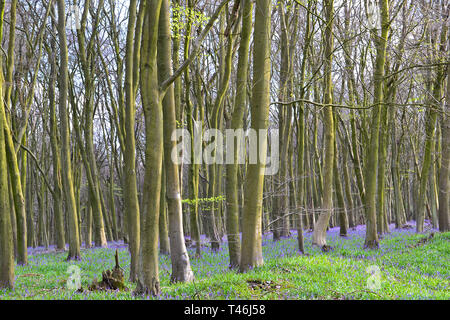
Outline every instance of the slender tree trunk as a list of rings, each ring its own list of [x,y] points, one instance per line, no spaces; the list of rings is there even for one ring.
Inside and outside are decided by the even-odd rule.
[[[13,84],[13,78],[15,59],[15,54],[16,24],[16,20],[17,6],[18,0],[11,0],[10,3],[10,10],[9,33],[7,59],[5,79],[5,90],[4,94],[6,106],[9,108],[12,106],[11,99]]]
[[[439,222],[439,230],[442,232],[450,231],[450,213],[449,209],[450,197],[450,125],[450,64],[447,68],[447,78],[446,101],[444,108],[444,112],[441,119],[442,141],[442,156],[441,165],[439,173],[439,214],[438,218]],[[448,42],[450,48],[450,38]]]
[[[137,15],[136,10],[137,0],[130,0],[129,18],[126,41],[125,64],[125,150],[122,150],[124,157],[124,213],[126,221],[128,236],[129,249],[131,257],[130,268],[130,281],[136,281],[137,277],[139,256],[140,238],[140,215],[137,186],[136,171],[136,159],[135,155],[136,151],[135,132],[135,111],[136,98],[134,89],[136,84],[134,80],[137,73],[135,65],[139,63],[135,57],[139,57],[140,52],[134,52],[137,48],[136,43],[141,41],[139,32],[134,30],[139,30],[136,23]]]
[[[17,230],[16,238],[17,240],[17,263],[20,265],[25,265],[28,263],[27,244],[27,232],[26,217],[25,200],[22,189],[21,174],[18,165],[18,161],[15,150],[11,132],[6,121],[4,123],[4,131],[7,162],[9,171],[9,176],[11,183],[11,187],[10,191],[12,194],[15,216],[15,223]]]
[[[63,186],[65,194],[66,208],[68,213],[69,235],[69,249],[68,260],[77,260],[81,259],[78,223],[78,214],[76,206],[73,184],[73,179],[71,159],[68,117],[67,110],[68,84],[68,54],[66,34],[65,13],[65,0],[58,0],[58,32],[60,44],[60,61],[59,84],[59,91],[60,95],[59,100],[60,125],[61,135],[61,152],[63,180]]]
[[[366,191],[364,199],[366,218],[366,232],[365,247],[373,249],[378,248],[379,244],[376,221],[377,216],[376,211],[377,207],[376,203],[378,164],[379,140],[379,135],[381,116],[381,103],[384,103],[383,94],[386,54],[387,40],[389,28],[389,0],[380,0],[379,7],[381,14],[381,36],[376,29],[372,30],[373,40],[375,44],[377,53],[374,69],[374,104],[377,104],[373,107],[370,131],[370,142],[367,155],[367,161],[365,178],[366,186]]]
[[[389,232],[388,227],[389,221],[387,221],[386,206],[386,162],[387,156],[388,136],[389,116],[388,109],[387,105],[382,106],[381,125],[379,143],[378,165],[377,206],[377,230],[380,235],[384,234]]]
[[[230,263],[230,268],[238,268],[240,263],[240,255],[241,251],[239,225],[239,195],[238,191],[239,151],[244,142],[238,138],[226,143],[233,143],[234,148],[233,163],[226,166],[227,173],[226,176],[226,200],[227,236],[229,249]],[[249,53],[252,24],[253,3],[249,0],[245,0],[241,3],[242,17],[242,24],[238,63],[237,70],[235,103],[231,121],[231,129],[238,130],[243,130],[244,124],[244,113],[247,103],[247,86]]]
[[[225,106],[225,96],[229,88],[229,82],[231,75],[233,52],[233,40],[232,31],[230,30],[227,36],[227,44],[220,61],[221,62],[219,74],[219,90],[213,106],[211,118],[211,125],[210,129],[222,131],[223,123],[223,118]],[[222,240],[220,219],[221,215],[221,203],[215,201],[211,203],[208,219],[209,231],[211,242],[211,249],[216,252],[220,249],[221,238]],[[222,165],[219,160],[208,165],[209,173],[208,195],[210,199],[215,199],[221,194],[222,178]],[[213,148],[211,154],[211,158],[218,159],[224,155],[219,155],[219,150],[217,148],[217,137],[214,137]],[[222,13],[221,22],[225,14]],[[220,28],[224,29],[223,24]]]
[[[334,168],[333,172],[334,176],[334,183],[338,207],[337,209],[339,214],[340,236],[345,237],[347,236],[347,232],[349,225],[347,213],[347,208],[345,204],[344,196],[339,168],[338,164],[339,160],[338,153],[337,142],[335,139],[335,145],[334,164],[333,162]],[[335,122],[337,125],[337,117],[335,117]],[[338,128],[338,125],[335,126]]]
[[[263,265],[262,246],[262,200],[264,184],[264,177],[267,147],[267,136],[261,134],[261,128],[263,132],[268,129],[269,106],[270,100],[270,81],[271,63],[270,58],[271,36],[271,0],[257,0],[255,8],[254,44],[253,53],[253,77],[251,109],[251,128],[258,132],[258,152],[259,158],[256,164],[249,164],[247,171],[243,219],[242,224],[242,245],[240,271],[245,272],[252,268]]]
[[[306,226],[309,226],[309,222],[306,201],[306,183],[305,170],[307,159],[305,155],[307,136],[305,125],[305,112],[304,103],[300,102],[298,106],[297,131],[297,175],[299,179],[297,183],[297,194],[294,196],[297,197],[297,205],[301,207],[297,209],[299,221],[297,228],[297,238],[300,253],[305,253],[304,247],[303,224],[303,215],[305,216]],[[308,2],[308,7],[306,19],[305,42],[303,50],[300,74],[299,86],[300,88],[300,100],[305,97],[305,93],[304,85],[306,74],[306,66],[310,49],[311,41],[312,37],[311,32],[311,12],[312,2]]]
[[[343,151],[342,170],[343,171],[344,183],[345,197],[347,201],[347,207],[349,210],[347,211],[348,215],[348,220],[350,229],[351,228],[355,228],[357,224],[354,217],[354,212],[355,208],[352,193],[352,180],[350,180],[349,172],[348,167],[348,158],[347,158],[349,150],[346,147]]]
[[[288,161],[287,155],[290,142],[291,128],[292,108],[287,108],[281,104],[278,109],[278,116],[280,147],[280,167],[279,172],[275,177],[275,201],[276,207],[274,212],[276,221],[273,236],[275,241],[283,237],[288,237],[290,233],[290,229],[288,212],[289,204]],[[280,56],[281,63],[280,68],[280,88],[278,94],[279,101],[285,101],[288,94],[288,85],[290,69],[289,38],[288,31],[287,19],[283,3],[280,3],[278,9],[280,16],[280,37],[281,41]]]
[[[178,165],[172,160],[172,151],[176,146],[176,141],[172,141],[172,134],[176,129],[176,109],[174,97],[174,86],[170,85],[167,90],[162,104],[164,121],[164,158],[166,177],[166,196],[168,209],[169,223],[169,232],[172,269],[171,282],[185,282],[192,281],[194,277],[185,243],[183,227],[183,216],[181,198],[181,188],[179,176],[180,172]],[[159,21],[158,46],[158,74],[160,78],[160,82],[172,76],[172,53],[171,42],[170,21],[169,0],[163,0],[162,3]]]
[[[27,248],[27,226],[25,204],[25,200],[22,187],[20,171],[18,165],[18,161],[8,122],[7,122],[5,113],[5,121],[4,125],[5,131],[5,143],[7,159],[10,175],[12,192],[15,215],[15,222],[17,230],[16,239],[17,247],[17,263],[20,265],[26,265],[28,261]],[[13,79],[15,47],[16,10],[17,6],[17,0],[12,0],[10,7],[10,27],[9,31],[8,52],[6,71],[5,88],[5,100],[7,108],[11,108],[11,96]]]
[[[431,108],[427,112],[426,130],[423,162],[420,177],[420,184],[417,213],[416,226],[416,232],[423,232],[423,230],[426,206],[426,195],[430,169],[432,165],[432,150],[435,143],[435,136],[437,120],[437,112]],[[442,95],[442,87],[445,76],[445,70],[443,66],[438,66],[436,78],[434,82],[432,101],[441,101]],[[440,52],[445,52],[447,37],[447,26],[444,22],[440,36]],[[439,108],[439,106],[432,102],[435,108]]]
[[[160,292],[158,250],[161,181],[163,146],[163,113],[159,89],[157,70],[157,47],[159,18],[162,0],[155,0],[147,4],[143,30],[142,45],[141,78],[141,91],[145,120],[145,135],[146,139],[145,154],[145,171],[143,191],[143,222],[141,230],[141,240],[139,262],[139,268],[136,291],[138,294],[158,296]]]
[[[44,183],[42,176],[39,180],[40,180],[40,189],[38,193],[39,214],[38,225],[39,233],[38,241],[38,245],[47,249],[49,245],[49,242],[47,228],[47,215],[48,217],[47,208],[46,195],[46,191]]]
[[[84,123],[83,127],[84,139],[84,148],[80,148],[80,151],[83,155],[83,161],[85,168],[85,173],[87,178],[90,201],[93,205],[94,239],[96,247],[107,247],[107,242],[105,228],[109,231],[107,223],[107,213],[103,211],[101,188],[97,166],[93,142],[94,136],[94,127],[93,129],[95,110],[94,106],[95,92],[95,85],[92,58],[94,50],[93,47],[93,41],[97,35],[99,22],[99,11],[103,6],[104,0],[100,0],[97,9],[94,9],[91,0],[85,0],[84,7],[81,17],[80,28],[77,28],[78,52],[81,64],[81,68],[83,76],[85,92],[83,102],[83,107]],[[86,42],[86,31],[88,15],[90,12],[92,16],[92,30],[91,39]],[[81,147],[81,138],[79,138],[80,145]],[[108,237],[112,234],[109,232]]]
[[[324,108],[324,140],[325,156],[323,164],[323,195],[322,204],[320,208],[321,211],[317,222],[314,228],[313,239],[313,244],[321,247],[326,246],[326,232],[332,212],[333,171],[335,134],[333,115],[332,108],[329,106]],[[326,26],[324,38],[324,75],[325,79],[324,92],[324,105],[333,104],[333,95],[331,74],[333,49],[333,26],[334,4],[334,0],[324,0]]]
[[[85,226],[86,230],[85,237],[85,248],[91,248],[92,246],[92,207],[89,202],[86,204],[85,215]]]
[[[361,200],[364,201],[365,190],[362,169],[362,165],[358,143],[358,139],[356,125],[356,115],[355,110],[350,110],[351,143],[351,149],[353,165],[356,177],[357,185]],[[352,38],[350,33],[345,41],[343,45],[345,54],[345,63],[347,71],[347,87],[350,104],[355,105],[355,104],[360,105],[356,88],[356,82],[354,74],[354,65],[351,56]],[[348,1],[344,2],[345,7],[344,11],[345,17],[344,26],[346,30],[350,31],[350,15],[351,11],[348,5]]]
[[[117,216],[115,199],[114,188],[115,184],[114,183],[114,174],[113,159],[112,161],[113,155],[110,155],[109,167],[110,171],[109,188],[109,206],[111,214],[112,225],[113,231],[113,240],[118,242],[119,238],[119,232],[117,220]]]
[[[401,184],[399,170],[399,154],[397,146],[398,142],[397,143],[395,124],[390,128],[392,128],[391,161],[391,170],[393,186],[394,198],[395,224],[396,228],[399,228],[406,224],[406,217],[404,204],[403,197],[401,190]],[[391,109],[393,113],[392,119],[395,123],[395,109]]]
[[[6,123],[4,104],[3,99],[0,99],[0,238],[0,288],[7,288],[12,289],[14,286],[14,270],[15,266],[14,259],[14,253],[12,232],[11,227],[10,208],[8,186],[8,170],[6,156],[4,128],[4,123]],[[3,16],[5,5],[5,1],[3,0],[0,3],[0,41],[3,37]],[[3,76],[2,63],[0,60],[0,97],[3,97]]]
[[[167,215],[166,189],[166,176],[163,164],[163,170],[161,178],[161,184],[160,207],[159,226],[159,230],[160,240],[159,238],[160,253],[166,255],[170,254],[170,248],[168,228]]]
[[[53,39],[51,46],[53,52],[49,52],[49,57],[51,69],[51,75],[49,79],[49,90],[50,122],[50,129],[51,131],[50,138],[53,162],[53,209],[55,221],[56,246],[57,250],[65,250],[66,240],[65,241],[64,222],[63,212],[61,170],[61,152],[58,140],[58,133],[55,102],[55,90],[57,75],[57,69],[55,57],[54,55],[56,51],[56,44]]]
[[[190,207],[190,233],[191,237],[195,243],[197,257],[201,256],[201,244],[200,235],[198,198],[199,192],[199,173],[201,164],[199,164],[196,146],[199,142],[195,141],[196,133],[203,138],[203,123],[197,126],[198,112],[194,112],[190,96],[191,90],[190,70],[187,67],[184,73],[184,82],[185,86],[184,95],[184,100],[186,107],[186,117],[187,125],[191,140],[191,151],[183,150],[183,152],[190,152],[192,162],[191,162],[188,176],[189,180],[189,195],[193,203]],[[186,28],[184,42],[184,60],[188,59],[191,40],[192,24],[192,16],[189,16]],[[175,80],[175,103],[181,103],[181,76]],[[200,107],[202,103],[201,92],[198,88],[201,84],[197,83],[195,88],[199,106]],[[184,113],[182,108],[178,105],[177,120],[182,122]],[[179,57],[174,55],[174,67],[176,68],[179,63]],[[194,5],[192,0],[188,0],[188,9],[193,10]],[[174,42],[174,50],[179,44],[179,39]]]
[[[28,231],[27,240],[28,244],[26,245],[29,247],[33,247],[33,249],[36,245],[35,240],[34,213],[34,200],[33,193],[34,195],[33,188],[33,176],[31,168],[33,168],[31,164],[30,163],[30,167],[28,171],[29,176],[27,180],[28,186],[26,189],[27,195],[27,203],[26,207],[27,211],[27,233]]]

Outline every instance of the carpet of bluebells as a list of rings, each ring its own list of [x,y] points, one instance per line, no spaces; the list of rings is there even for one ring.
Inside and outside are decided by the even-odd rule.
[[[365,226],[359,226],[353,230],[349,230],[348,237],[339,237],[339,228],[330,229],[327,233],[327,242],[333,249],[325,253],[320,249],[311,245],[312,232],[304,232],[306,255],[299,254],[297,246],[297,235],[294,230],[291,237],[274,242],[271,234],[264,235],[263,242],[264,266],[252,270],[244,275],[228,268],[228,250],[226,236],[219,252],[212,253],[205,238],[204,245],[202,257],[195,257],[193,248],[189,248],[191,263],[196,279],[193,283],[170,284],[171,267],[170,256],[160,255],[160,268],[161,294],[158,298],[133,296],[134,283],[127,282],[128,291],[91,292],[86,289],[95,278],[100,279],[103,270],[114,268],[114,253],[117,248],[121,265],[128,276],[130,259],[127,246],[119,242],[110,242],[108,248],[82,249],[82,260],[77,262],[65,262],[67,253],[56,253],[54,248],[29,248],[29,265],[16,267],[16,286],[14,290],[0,291],[0,299],[115,299],[119,300],[142,299],[446,299],[450,299],[450,233],[438,233],[423,244],[419,241],[435,231],[429,226],[423,234],[416,234],[414,223],[410,222],[410,228],[396,229],[391,224],[389,233],[381,237],[379,250],[364,250]],[[81,281],[84,291],[78,292],[67,289],[68,269],[71,264],[77,265],[81,271]]]

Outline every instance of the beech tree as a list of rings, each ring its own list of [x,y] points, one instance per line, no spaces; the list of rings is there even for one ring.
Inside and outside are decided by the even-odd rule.
[[[242,228],[242,242],[240,271],[245,272],[251,268],[263,265],[262,246],[262,202],[267,144],[267,136],[258,136],[258,154],[260,155],[256,164],[249,164],[245,184],[245,195]],[[253,51],[253,78],[251,108],[251,128],[258,132],[268,129],[268,125],[270,89],[270,73],[271,65],[270,60],[271,28],[271,20],[270,18],[271,0],[257,0],[255,6],[254,46]]]
[[[319,218],[314,227],[313,243],[321,247],[326,246],[326,231],[332,212],[332,198],[333,176],[333,167],[335,148],[335,134],[333,114],[331,105],[333,102],[332,79],[332,72],[333,38],[333,26],[334,4],[333,0],[324,1],[325,17],[326,24],[324,36],[324,74],[325,78],[324,91],[324,103],[325,107],[324,114],[324,121],[325,139],[324,143],[325,157],[323,164],[324,179],[323,182],[323,195],[321,209],[323,212],[320,213]]]
[[[450,121],[448,121],[448,115],[450,111],[450,67],[447,65],[447,78],[446,99],[446,103],[444,106],[444,112],[441,117],[442,143],[442,160],[439,174],[440,178],[439,183],[439,231],[444,232],[450,230],[449,217],[449,186],[450,172],[449,174],[450,166]],[[448,44],[450,47],[450,40]]]
[[[63,183],[69,228],[69,249],[68,260],[77,260],[81,259],[79,234],[78,215],[75,197],[73,182],[72,164],[70,150],[70,142],[68,116],[67,110],[68,92],[68,54],[66,34],[65,9],[65,4],[64,0],[58,0],[58,33],[60,50],[59,83],[59,104],[60,126],[62,167]]]
[[[387,40],[389,29],[389,0],[381,0],[379,3],[381,33],[379,35],[376,23],[371,31],[372,38],[376,48],[376,59],[373,76],[374,82],[374,105],[371,116],[370,137],[370,145],[367,156],[368,158],[365,171],[366,191],[364,196],[366,217],[366,235],[365,246],[369,248],[378,248],[379,243],[376,220],[377,215],[376,206],[377,179],[379,142],[379,135],[381,116],[381,111],[384,106],[383,92],[385,68]]]
[[[0,288],[14,288],[14,253],[12,232],[11,225],[11,218],[9,209],[8,178],[8,172],[6,159],[5,136],[4,134],[5,130],[4,124],[6,121],[5,111],[3,99],[0,99],[0,181],[0,233],[1,237],[0,242]],[[0,39],[4,38],[3,37],[5,1],[0,1]],[[0,96],[3,96],[3,81],[4,83],[2,62],[0,62]]]

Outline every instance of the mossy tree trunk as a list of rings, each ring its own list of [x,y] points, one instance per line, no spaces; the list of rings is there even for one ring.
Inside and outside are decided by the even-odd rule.
[[[380,125],[379,150],[378,157],[378,166],[377,189],[377,232],[381,235],[389,232],[386,205],[386,161],[387,157],[388,137],[389,116],[388,109],[388,105],[382,106],[382,111]]]
[[[176,141],[172,141],[172,133],[177,129],[176,116],[176,109],[174,91],[174,86],[172,83],[166,90],[164,98],[162,103],[164,123],[164,166],[166,178],[166,197],[169,221],[169,230],[170,248],[172,267],[171,282],[187,282],[192,281],[194,277],[190,264],[189,256],[186,248],[183,227],[183,216],[181,198],[181,188],[179,176],[180,172],[179,167],[172,159],[172,152],[176,147]],[[172,76],[172,58],[169,0],[162,0],[159,22],[158,39],[158,74],[160,82]]]
[[[430,169],[432,165],[432,154],[434,147],[438,112],[434,109],[439,109],[439,104],[435,103],[435,101],[441,101],[442,97],[442,89],[445,76],[445,68],[442,64],[437,67],[436,77],[433,85],[431,102],[431,108],[428,109],[427,114],[425,134],[425,141],[423,161],[420,177],[420,182],[418,204],[417,210],[416,227],[416,232],[423,232],[425,212],[426,208],[427,186],[428,185]],[[446,50],[447,36],[447,25],[443,22],[441,31],[439,48],[440,54],[444,54]],[[438,35],[430,34],[430,38]],[[430,42],[434,43],[434,39]]]
[[[4,128],[4,123],[6,123],[4,103],[3,99],[0,99],[0,238],[0,288],[12,289],[14,286],[14,270],[15,266],[14,259],[14,255],[13,240],[11,226],[9,194],[8,187],[8,171],[6,155]],[[3,0],[0,3],[0,41],[3,37],[3,17],[5,6],[5,1]],[[3,97],[3,72],[2,63],[0,60],[0,96]]]
[[[56,119],[55,93],[57,74],[57,69],[55,53],[56,51],[56,44],[54,39],[51,44],[51,50],[48,51],[49,61],[51,69],[51,74],[49,80],[49,90],[48,88],[49,96],[50,118],[50,129],[51,131],[50,138],[53,161],[53,208],[55,223],[56,246],[57,250],[65,250],[66,242],[65,238],[63,210],[62,193],[62,188],[61,157],[61,151],[58,137],[57,118]]]
[[[93,8],[90,0],[85,0],[79,28],[77,30],[77,35],[80,59],[85,91],[83,107],[84,123],[83,127],[84,139],[84,148],[81,148],[88,186],[90,200],[93,205],[94,231],[94,239],[96,247],[107,247],[107,242],[105,228],[106,213],[102,209],[100,184],[93,142],[93,125],[95,109],[94,104],[95,83],[94,79],[93,62],[95,49],[94,45],[97,34],[100,19],[99,15],[103,7],[103,0],[100,0],[97,9]],[[86,30],[89,12],[95,12],[92,17],[92,32],[91,37],[87,42],[86,35]],[[81,137],[78,138],[81,146]]]
[[[331,106],[326,106],[324,110],[324,148],[325,152],[323,164],[323,176],[322,203],[320,207],[320,214],[314,228],[313,239],[313,244],[322,247],[326,245],[326,232],[333,209],[332,197],[333,193],[333,172],[335,136],[333,113]],[[332,63],[334,43],[333,28],[334,4],[334,0],[324,0],[325,18],[326,24],[324,36],[324,76],[325,80],[324,87],[324,104],[329,105],[333,103],[332,73]]]
[[[338,148],[337,139],[335,139],[335,150],[333,166],[334,184],[336,196],[337,204],[337,208],[339,219],[340,232],[340,236],[344,237],[347,236],[347,232],[349,227],[349,221],[347,213],[347,207],[345,203],[344,196],[343,187],[341,177],[341,170],[339,170],[339,155]],[[336,125],[336,137],[338,132],[337,118],[336,114],[334,118],[334,122]],[[342,153],[345,153],[344,142],[341,140]]]
[[[449,209],[450,197],[450,125],[450,64],[447,67],[447,78],[446,101],[444,108],[444,112],[441,119],[442,141],[442,155],[441,166],[439,172],[439,212],[438,216],[439,226],[439,230],[442,232],[450,231],[450,213]],[[450,48],[450,38],[447,42]]]
[[[81,259],[78,223],[78,215],[74,192],[70,145],[69,128],[69,120],[67,111],[68,89],[68,54],[66,34],[65,11],[65,0],[58,0],[58,32],[60,48],[59,83],[59,106],[60,124],[61,146],[61,170],[63,178],[63,187],[65,195],[67,215],[69,228],[69,249],[68,260],[77,260]]]
[[[138,79],[140,59],[140,46],[142,29],[137,16],[137,0],[131,0],[130,2],[125,54],[125,83],[124,87],[125,95],[125,108],[124,117],[125,139],[123,148],[124,162],[124,214],[127,227],[129,248],[131,258],[130,267],[130,281],[137,281],[140,240],[140,212],[138,196],[136,173],[136,152],[135,129],[136,103],[136,88],[138,83]],[[145,9],[145,1],[141,3],[139,17]]]
[[[161,186],[160,205],[159,228],[159,233],[160,237],[159,241],[160,253],[164,255],[169,255],[170,253],[169,233],[168,232],[167,212],[166,191],[166,177],[164,168],[163,164],[163,170],[161,178]]]
[[[218,92],[212,110],[210,124],[210,129],[222,131],[223,125],[223,118],[224,114],[226,93],[228,92],[232,66],[234,37],[231,28],[232,22],[228,20],[228,34],[225,35],[224,19],[227,12],[223,11],[220,18],[220,27],[226,39],[222,38],[224,48],[221,49],[221,53],[218,79],[219,83]],[[210,157],[217,160],[212,163],[208,164],[209,176],[208,193],[208,197],[215,200],[222,193],[222,161],[218,160],[224,155],[218,153],[222,151],[217,149],[218,141],[217,137],[214,137],[212,153],[211,151]],[[213,201],[209,207],[208,220],[209,233],[212,250],[216,252],[220,249],[220,244],[222,239],[221,220],[221,207],[222,205],[220,201]]]
[[[194,110],[192,102],[190,97],[191,93],[191,86],[190,71],[188,67],[184,72],[184,101],[186,109],[186,115],[187,127],[190,134],[191,142],[191,150],[184,150],[184,152],[190,152],[191,158],[191,162],[188,175],[189,183],[188,189],[190,198],[193,202],[190,206],[190,234],[192,239],[195,243],[196,249],[196,255],[198,258],[201,254],[200,228],[199,221],[199,208],[198,204],[199,192],[199,182],[200,164],[196,157],[198,158],[196,147],[195,134],[196,133],[203,137],[203,123],[198,124],[198,110]],[[192,16],[189,16],[188,18],[184,41],[184,60],[188,58],[190,49],[192,26]],[[181,85],[181,76],[175,82],[175,98],[176,104],[178,99],[181,101],[181,90],[177,88]],[[177,121],[182,122],[184,112],[181,107],[177,114]],[[193,10],[194,6],[193,0],[188,0],[188,6],[189,10]],[[203,103],[200,91],[197,96],[199,107]],[[179,64],[178,57],[174,57],[174,68]],[[179,44],[179,39],[174,39],[174,50]],[[196,89],[200,86],[198,83],[194,88]],[[178,33],[178,38],[181,36]]]
[[[376,48],[376,59],[374,69],[374,106],[372,110],[370,129],[370,140],[367,152],[367,161],[365,171],[366,192],[364,197],[364,201],[366,218],[366,230],[365,247],[373,249],[378,248],[379,244],[377,229],[377,206],[376,202],[377,188],[378,161],[379,143],[379,136],[381,117],[381,105],[384,101],[383,96],[386,54],[387,40],[389,28],[389,0],[382,0],[378,3],[381,16],[381,34],[378,34],[378,30],[375,28],[371,30],[372,34],[372,38]]]
[[[274,211],[274,217],[276,222],[274,223],[273,238],[276,241],[282,237],[286,237],[290,235],[289,214],[289,194],[288,171],[288,150],[290,142],[290,138],[292,129],[292,108],[280,104],[278,108],[278,118],[280,153],[280,168],[278,173],[274,176],[275,188]],[[288,83],[290,76],[290,68],[289,39],[288,18],[283,3],[279,3],[278,10],[280,17],[280,76],[280,85],[278,95],[278,101],[285,101],[288,96]]]
[[[240,272],[245,272],[252,268],[263,265],[262,246],[262,213],[264,178],[267,147],[267,137],[260,134],[258,136],[258,155],[260,155],[256,164],[248,164],[247,174],[245,184],[245,193],[244,208],[242,226],[242,242]],[[271,36],[271,0],[256,0],[255,13],[253,60],[253,77],[251,107],[251,128],[258,132],[263,131],[268,129],[270,94],[271,63],[270,58]]]
[[[157,53],[158,29],[162,0],[155,0],[146,4],[142,40],[141,80],[140,82],[145,121],[145,173],[144,177],[141,237],[136,293],[144,295],[151,295],[156,296],[160,294],[159,268],[158,250],[160,202],[163,144],[163,113],[158,81],[157,66]]]
[[[11,123],[7,121],[7,117],[5,112],[4,124],[5,146],[6,150],[7,162],[9,170],[9,176],[11,180],[11,190],[13,201],[14,210],[15,214],[14,221],[16,228],[16,246],[17,252],[16,256],[18,265],[26,265],[28,261],[27,248],[27,224],[25,204],[25,200],[16,150],[12,137],[11,127]],[[11,109],[11,98],[14,66],[15,44],[15,36],[17,0],[12,0],[10,7],[10,23],[6,71],[4,100],[7,108]]]
[[[233,144],[233,164],[227,164],[226,169],[226,225],[229,250],[230,264],[230,268],[238,268],[240,263],[241,246],[240,242],[239,223],[239,197],[238,193],[239,151],[244,141],[238,138],[233,138],[233,141],[227,141]],[[249,53],[252,24],[253,3],[248,0],[244,0],[241,4],[242,25],[239,52],[236,81],[236,93],[231,121],[231,129],[237,130],[243,130],[244,126],[244,113],[247,103],[247,86]]]

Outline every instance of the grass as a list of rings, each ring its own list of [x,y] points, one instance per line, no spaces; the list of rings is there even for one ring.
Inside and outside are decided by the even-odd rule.
[[[319,248],[311,247],[311,233],[305,233],[305,248],[308,255],[298,255],[295,231],[292,237],[273,242],[270,235],[266,235],[263,240],[263,253],[265,265],[242,275],[228,268],[228,249],[225,242],[218,253],[212,253],[208,247],[204,248],[202,257],[195,259],[193,250],[189,249],[192,268],[196,277],[194,282],[186,284],[170,284],[170,257],[161,255],[160,260],[160,277],[162,293],[157,299],[446,299],[450,299],[450,233],[437,234],[424,244],[415,246],[427,234],[415,234],[413,229],[392,230],[380,240],[380,250],[363,250],[365,228],[361,226],[349,232],[348,238],[339,237],[338,227],[328,231],[328,244],[334,249],[324,254]],[[86,249],[82,251],[82,260],[78,262],[65,262],[66,253],[47,252],[41,254],[42,248],[30,249],[29,265],[16,267],[16,289],[0,291],[0,299],[114,299],[118,300],[143,299],[155,299],[151,297],[135,297],[132,293],[135,284],[127,282],[128,292],[91,292],[77,293],[68,289],[66,283],[69,276],[67,272],[70,265],[75,264],[81,269],[81,282],[84,289],[95,279],[101,277],[101,271],[114,267],[114,251],[118,248],[121,264],[127,276],[129,269],[129,256],[126,246],[120,243],[111,243],[109,248],[101,249]],[[379,276],[381,287],[370,287],[370,279]],[[379,272],[373,275],[369,272],[371,268]]]

